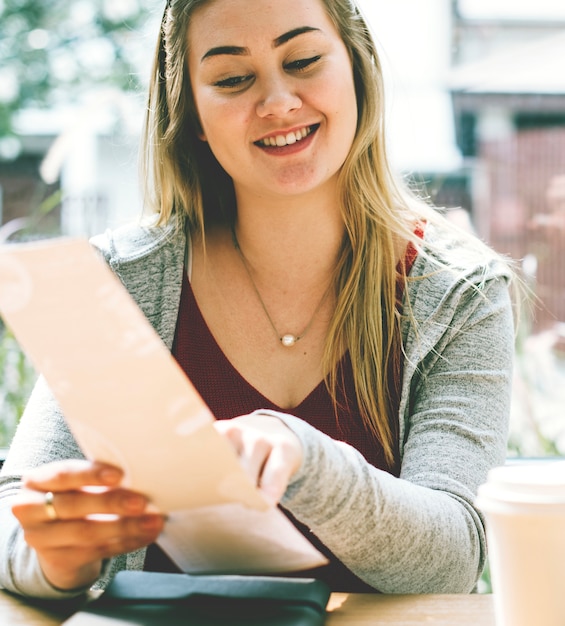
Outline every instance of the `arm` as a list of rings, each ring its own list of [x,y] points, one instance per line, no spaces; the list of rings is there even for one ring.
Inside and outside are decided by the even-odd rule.
[[[469,288],[459,299],[453,315],[453,324],[441,333],[435,346],[418,365],[419,373],[404,383],[411,391],[406,407],[407,417],[400,478],[396,478],[369,465],[358,452],[346,444],[335,442],[299,419],[288,416],[281,417],[302,441],[304,461],[292,480],[281,503],[310,528],[355,574],[382,592],[407,593],[451,593],[472,591],[483,567],[485,555],[485,539],[482,521],[473,504],[477,486],[485,480],[488,469],[504,461],[510,396],[510,378],[513,349],[513,328],[506,281],[496,279],[487,285],[484,298]]]

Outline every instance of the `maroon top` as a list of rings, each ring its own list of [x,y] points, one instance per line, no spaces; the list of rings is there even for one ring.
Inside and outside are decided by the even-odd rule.
[[[382,445],[369,431],[361,418],[354,386],[352,369],[349,353],[345,354],[340,363],[339,370],[336,409],[323,380],[299,405],[291,410],[282,408],[270,401],[242,377],[222,352],[203,318],[195,298],[186,271],[184,273],[177,325],[172,353],[217,419],[227,419],[252,412],[258,409],[270,409],[289,413],[302,419],[334,439],[345,441],[357,449],[374,466],[395,475],[399,475],[398,457],[392,466],[386,461]],[[298,572],[300,576],[315,576],[328,582],[332,590],[353,592],[374,591],[345,567],[306,527],[293,518],[290,513],[281,507],[284,512],[312,543],[329,558],[329,565],[307,572]],[[145,565],[145,570],[158,571],[178,571],[177,567],[153,544],[148,550]],[[405,271],[407,275],[416,257],[416,250],[409,244],[404,262]],[[400,361],[391,377],[390,390],[398,390],[401,376]],[[391,423],[394,441],[398,440],[398,422]],[[394,392],[393,406],[395,410],[390,414],[397,415],[399,396]],[[397,290],[397,297],[401,298],[402,292]]]

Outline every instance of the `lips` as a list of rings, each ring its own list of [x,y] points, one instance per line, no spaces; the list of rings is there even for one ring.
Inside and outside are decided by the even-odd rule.
[[[318,128],[319,125],[314,125],[305,127],[296,131],[292,131],[286,134],[280,134],[266,137],[256,142],[256,145],[263,147],[283,147],[297,143],[301,141],[307,137]]]

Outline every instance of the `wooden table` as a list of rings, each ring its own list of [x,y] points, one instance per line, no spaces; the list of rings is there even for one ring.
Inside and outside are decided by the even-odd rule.
[[[495,626],[492,595],[419,595],[407,596],[360,594],[341,594],[333,593],[328,606],[329,614],[325,626],[376,626],[381,625],[414,626],[422,625],[433,626]],[[78,608],[76,602],[63,606],[40,602],[32,602],[23,600],[0,591],[0,625],[5,626],[58,626]]]
[[[437,626],[495,626],[493,596],[485,594],[461,595],[403,595],[339,594],[333,593],[328,607],[330,611],[326,626],[376,626],[381,625],[414,626],[422,625]]]

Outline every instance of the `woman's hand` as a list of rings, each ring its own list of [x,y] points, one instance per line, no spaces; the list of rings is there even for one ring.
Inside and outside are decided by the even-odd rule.
[[[240,459],[241,464],[252,480],[258,487],[267,500],[273,504],[277,504],[284,494],[291,478],[302,464],[303,452],[301,442],[291,429],[281,420],[274,416],[257,413],[224,420],[219,420],[214,423],[216,430],[226,436],[234,447]]]
[[[119,487],[123,473],[117,468],[106,464],[77,460],[66,460],[48,464],[30,471],[23,479],[23,489],[12,509],[23,529],[26,542],[36,551],[44,575],[53,586],[62,590],[73,590],[91,584],[100,576],[103,559],[141,548],[155,541],[163,527],[164,521],[161,515],[146,512],[148,501],[143,495]],[[47,504],[46,495],[52,493],[52,505]]]

